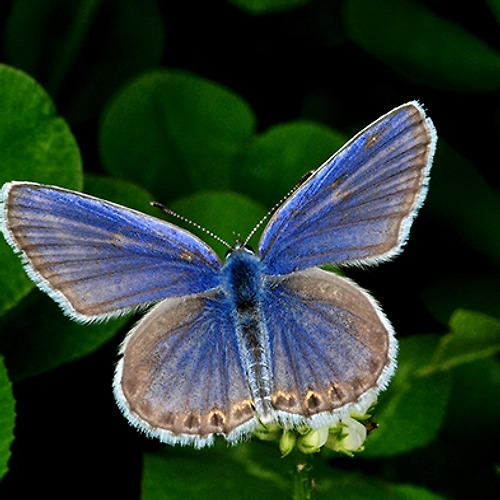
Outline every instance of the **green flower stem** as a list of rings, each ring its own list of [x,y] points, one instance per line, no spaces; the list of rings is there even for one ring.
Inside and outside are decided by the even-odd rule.
[[[293,489],[292,500],[311,500],[313,497],[312,491],[313,487],[312,480],[312,455],[297,454],[297,459],[293,473]]]

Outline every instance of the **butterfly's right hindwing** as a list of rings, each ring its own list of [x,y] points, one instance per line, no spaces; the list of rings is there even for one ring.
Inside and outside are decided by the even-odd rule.
[[[349,280],[319,269],[311,269],[276,280],[264,302],[263,309],[270,340],[273,364],[273,386],[272,401],[281,421],[297,424],[304,423],[313,427],[332,424],[348,414],[349,409],[362,409],[364,404],[370,404],[378,392],[386,386],[395,368],[396,342],[391,326],[375,302],[366,292]]]

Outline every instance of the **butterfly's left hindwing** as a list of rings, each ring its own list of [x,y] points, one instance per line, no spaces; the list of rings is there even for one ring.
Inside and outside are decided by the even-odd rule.
[[[230,306],[221,292],[213,291],[205,294],[166,300],[155,306],[128,335],[122,347],[123,357],[118,364],[114,384],[117,401],[130,422],[148,434],[170,444],[193,444],[198,448],[212,443],[214,434],[222,434],[231,442],[236,442],[256,426],[249,387],[240,360]]]
[[[221,264],[215,253],[204,243],[193,235],[171,224],[124,207],[89,196],[60,188],[25,182],[15,182],[4,185],[2,192],[2,229],[7,240],[23,257],[28,274],[38,285],[61,305],[65,312],[76,319],[85,320],[108,317],[164,298],[202,292],[217,286]]]

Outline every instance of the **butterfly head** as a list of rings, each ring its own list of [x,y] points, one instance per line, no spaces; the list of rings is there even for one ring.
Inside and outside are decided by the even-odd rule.
[[[255,255],[255,250],[249,245],[245,242],[243,242],[238,239],[236,239],[235,243],[228,249],[225,256],[227,261],[230,256],[235,254],[244,252],[250,254]]]

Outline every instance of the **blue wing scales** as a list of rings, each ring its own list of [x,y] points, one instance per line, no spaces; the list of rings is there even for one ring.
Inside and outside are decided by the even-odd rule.
[[[328,272],[317,269],[311,269],[276,280],[263,302],[263,312],[269,334],[273,364],[273,387],[272,400],[273,406],[282,421],[293,424],[305,423],[314,427],[330,424],[356,405],[361,408],[365,402],[369,402],[387,383],[395,368],[396,344],[392,328],[371,297],[351,281]]]
[[[193,235],[171,224],[124,207],[89,196],[60,188],[25,182],[13,182],[5,185],[2,191],[2,228],[7,240],[23,257],[29,274],[39,286],[61,304],[65,312],[76,319],[83,320],[108,317],[160,299],[201,292],[217,286],[221,264],[215,253],[204,243]]]
[[[123,357],[118,364],[114,383],[116,399],[130,422],[150,435],[170,444],[194,444],[197,448],[211,444],[215,434],[223,434],[229,442],[236,442],[256,426],[250,392],[239,357],[235,331],[231,318],[230,306],[220,292],[212,291],[205,294],[165,300],[154,307],[128,335],[122,347]]]
[[[329,263],[369,263],[393,256],[399,251],[407,236],[414,216],[425,196],[428,176],[436,141],[434,127],[417,103],[412,102],[395,109],[375,122],[357,135],[308,178],[272,217],[263,234],[259,247],[267,272],[272,275],[285,274]]]

